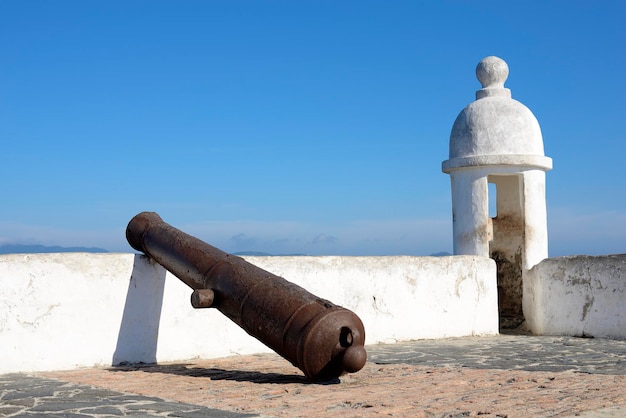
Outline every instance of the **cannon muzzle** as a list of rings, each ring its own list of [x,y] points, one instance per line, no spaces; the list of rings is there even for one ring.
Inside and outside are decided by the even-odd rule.
[[[247,262],[243,259],[229,254],[175,228],[163,221],[157,213],[144,212],[135,216],[128,225],[126,232],[128,242],[135,249],[148,255],[194,290],[190,299],[194,308],[215,307],[239,326],[289,361],[311,379],[323,379],[337,377],[346,372],[352,373],[361,369],[366,363],[366,352],[364,348],[365,332],[362,322],[356,314],[310,293],[303,288]]]

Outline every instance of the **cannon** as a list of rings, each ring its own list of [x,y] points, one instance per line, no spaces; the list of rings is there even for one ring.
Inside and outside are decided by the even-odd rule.
[[[159,215],[153,212],[142,212],[134,217],[127,226],[126,235],[129,244],[136,250],[143,252],[169,271],[192,289],[191,303],[194,308],[214,307],[246,331],[300,369],[307,378],[314,380],[335,378],[345,373],[357,372],[365,365],[367,356],[364,348],[365,330],[359,317],[351,311],[316,296],[299,286],[249,263],[242,258],[229,254],[179,230],[163,221]]]

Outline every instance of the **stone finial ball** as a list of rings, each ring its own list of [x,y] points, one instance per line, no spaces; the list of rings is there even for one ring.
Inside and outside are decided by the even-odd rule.
[[[476,74],[478,79],[482,85],[483,88],[503,88],[509,73],[509,69],[507,63],[499,57],[494,56],[490,56],[482,59],[478,64],[476,68]]]

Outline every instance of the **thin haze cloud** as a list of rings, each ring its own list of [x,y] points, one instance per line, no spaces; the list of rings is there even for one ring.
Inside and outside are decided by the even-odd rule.
[[[448,137],[455,118],[480,87],[473,72],[478,61],[488,55],[501,56],[510,66],[507,88],[536,114],[542,129],[547,156],[554,159],[554,170],[546,174],[550,255],[626,252],[626,178],[622,172],[625,149],[626,69],[624,2],[560,1],[495,2],[419,1],[264,2],[89,2],[62,0],[45,2],[0,2],[0,52],[4,63],[0,78],[0,242],[94,247],[131,252],[123,234],[128,221],[140,211],[156,211],[171,224],[225,250],[282,253],[376,255],[452,252],[450,178],[441,172],[441,162],[448,157]]]
[[[212,222],[195,225],[185,225],[184,230],[195,235],[212,244],[230,252],[258,251],[272,254],[345,255],[416,255],[433,253],[432,248],[440,248],[446,252],[451,234],[451,223],[446,219],[426,220],[404,220],[353,222],[322,226],[317,224],[300,222],[264,222],[252,221]],[[323,227],[334,231],[333,235],[318,232]],[[228,234],[233,230],[242,231],[233,236]]]

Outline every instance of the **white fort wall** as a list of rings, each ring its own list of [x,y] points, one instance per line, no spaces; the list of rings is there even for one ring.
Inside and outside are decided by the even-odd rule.
[[[591,256],[586,255],[552,258],[543,260],[524,275],[523,304],[527,327],[535,334],[544,335],[563,335],[626,339],[626,254],[619,255]]]
[[[189,301],[191,289],[144,256],[129,254],[104,254],[61,253],[0,255],[0,372],[36,371],[110,365],[125,362],[177,361],[192,358],[208,358],[268,351],[270,350],[214,309],[193,309]],[[471,256],[433,257],[338,257],[244,257],[248,261],[303,287],[312,293],[355,312],[364,321],[367,344],[415,339],[455,337],[473,335],[493,335],[498,333],[496,265],[490,258]]]

